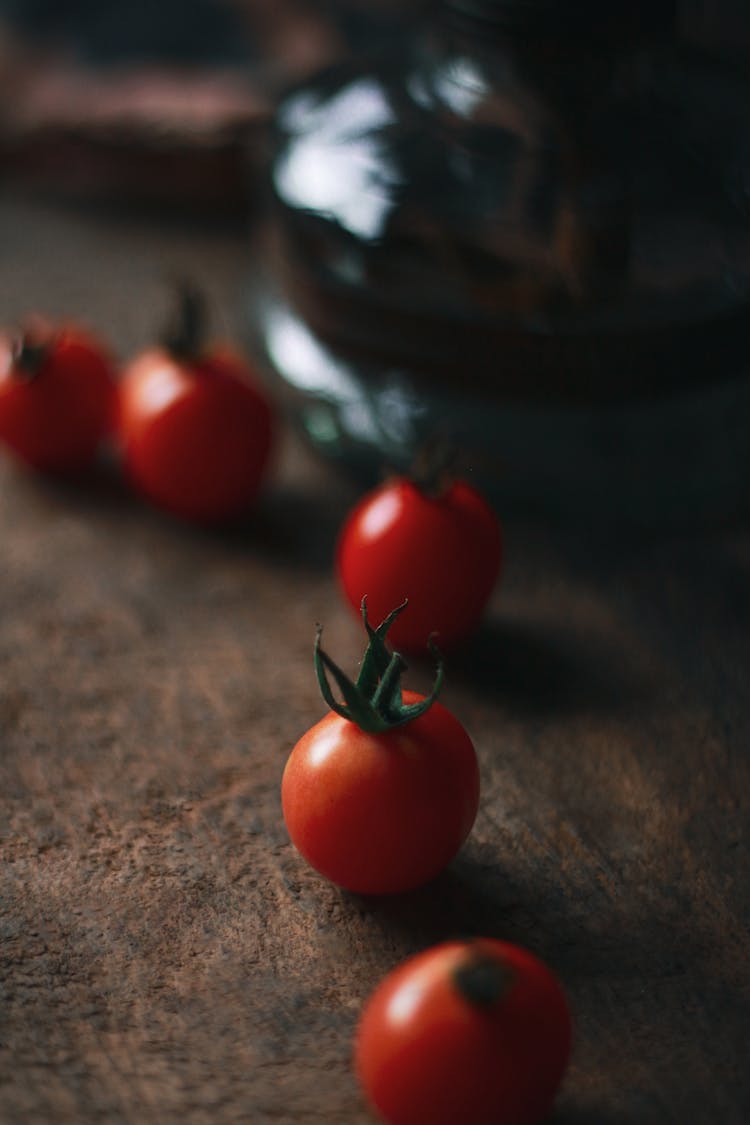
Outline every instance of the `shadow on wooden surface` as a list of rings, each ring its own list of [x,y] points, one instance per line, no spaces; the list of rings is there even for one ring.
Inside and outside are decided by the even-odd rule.
[[[553,1113],[552,1117],[548,1119],[546,1125],[635,1125],[631,1117],[619,1111],[606,1108],[588,1107],[582,1108],[567,1106]]]
[[[85,472],[67,477],[59,477],[32,472],[20,464],[10,469],[14,488],[25,492],[28,504],[90,518],[96,525],[126,518],[137,523],[146,535],[160,527],[177,542],[211,544],[234,556],[252,554],[288,571],[331,573],[337,534],[352,498],[345,485],[334,477],[316,480],[316,472],[324,472],[313,464],[307,486],[299,487],[284,480],[268,479],[252,507],[238,519],[225,525],[202,525],[181,519],[155,506],[131,487],[114,458],[103,461]]]
[[[625,653],[616,634],[603,635],[576,622],[563,629],[557,622],[506,620],[486,621],[472,640],[450,664],[451,679],[471,685],[519,715],[586,712],[600,714],[614,713],[646,699],[655,689],[653,682],[642,674]]]
[[[529,948],[547,962],[564,983],[576,1025],[574,1064],[587,1074],[606,1074],[607,1104],[599,1108],[590,1104],[597,1091],[588,1090],[580,1109],[566,1100],[549,1125],[639,1125],[684,1120],[684,1108],[697,1098],[694,1121],[708,1122],[714,1107],[721,1122],[746,1120],[734,1116],[734,1102],[744,1087],[744,1039],[736,1034],[746,1020],[741,965],[715,956],[722,924],[698,913],[678,888],[656,907],[645,887],[642,899],[627,904],[593,894],[585,903],[569,887],[550,888],[544,881],[516,880],[465,855],[432,884],[403,898],[364,903],[370,924],[397,938],[399,951],[406,955],[445,940],[483,936],[499,938]],[[696,1038],[703,1045],[700,1060],[691,1053]],[[719,1038],[711,1028],[724,1027]]]
[[[335,480],[304,488],[293,487],[283,482],[273,487],[263,496],[251,518],[242,525],[223,533],[228,545],[241,550],[249,546],[287,571],[296,568],[321,574],[332,573],[336,540],[347,511],[347,499]]]

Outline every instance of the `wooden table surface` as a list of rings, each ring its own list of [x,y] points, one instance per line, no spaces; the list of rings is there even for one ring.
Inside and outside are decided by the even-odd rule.
[[[179,525],[142,505],[106,476],[83,489],[36,480],[3,460],[0,474],[0,1122],[370,1122],[352,1075],[349,1043],[362,1002],[382,975],[407,955],[452,935],[490,934],[522,943],[546,959],[564,981],[575,1016],[577,1043],[554,1121],[558,1125],[745,1125],[750,1119],[749,906],[748,836],[750,537],[741,527],[636,535],[506,524],[507,570],[481,634],[449,664],[445,699],[476,740],[484,792],[476,828],[457,861],[433,885],[400,899],[368,900],[340,892],[308,869],[289,844],[280,814],[279,780],[290,746],[323,711],[310,665],[314,622],[325,622],[327,647],[353,670],[360,648],[360,631],[339,600],[330,569],[334,533],[356,490],[286,438],[259,509],[242,530],[213,535]],[[0,311],[6,324],[32,308],[87,319],[124,355],[150,340],[168,271],[188,271],[203,279],[229,328],[249,262],[241,230],[205,230],[3,199],[0,203]],[[416,668],[410,683],[422,687],[428,670]]]

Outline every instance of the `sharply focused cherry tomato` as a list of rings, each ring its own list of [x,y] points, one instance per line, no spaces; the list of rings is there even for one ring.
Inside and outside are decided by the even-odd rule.
[[[48,472],[69,473],[84,469],[93,461],[103,441],[112,430],[115,416],[116,391],[111,363],[101,345],[90,335],[75,326],[54,327],[34,320],[19,335],[3,334],[0,338],[0,440],[20,459],[32,467]]]
[[[383,638],[399,612],[395,610],[376,630],[369,626],[363,605],[363,615],[370,642],[355,686],[321,649],[319,632],[315,650],[317,676],[331,711],[299,740],[289,757],[282,780],[282,810],[292,842],[313,867],[337,885],[362,894],[398,893],[426,882],[439,873],[455,855],[471,830],[477,811],[479,795],[478,765],[471,739],[456,718],[434,698],[443,679],[441,667],[432,692],[426,697],[400,689],[401,657],[387,652]],[[326,680],[325,670],[331,674],[347,703],[337,703]]]
[[[434,495],[405,478],[395,478],[362,498],[342,527],[337,550],[337,572],[346,600],[356,609],[365,594],[373,617],[383,616],[390,607],[408,598],[408,607],[391,630],[390,642],[398,648],[411,652],[423,650],[431,632],[436,632],[439,646],[445,650],[467,637],[477,624],[500,572],[502,551],[500,526],[494,512],[482,497],[468,482],[456,481]]]
[[[202,302],[191,289],[184,290],[179,323],[164,344],[140,355],[128,366],[120,387],[120,435],[125,471],[135,486],[156,504],[185,519],[211,524],[241,516],[257,496],[272,445],[272,418],[270,405],[244,362],[227,350],[203,346]]]
[[[541,961],[522,948],[493,939],[446,942],[407,960],[383,980],[364,1008],[355,1042],[355,1068],[369,1100],[389,1125],[535,1125],[547,1116],[564,1073],[571,1047],[571,1023],[565,995],[555,977]]]

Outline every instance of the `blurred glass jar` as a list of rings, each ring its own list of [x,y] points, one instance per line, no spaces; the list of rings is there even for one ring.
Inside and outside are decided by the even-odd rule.
[[[418,32],[368,68],[352,60],[291,92],[277,112],[270,170],[270,209],[251,304],[253,346],[318,449],[367,472],[408,465],[420,445],[438,439],[456,445],[460,465],[503,506],[544,513],[660,518],[732,513],[744,507],[750,492],[750,315],[750,88],[742,75],[687,47],[677,34],[672,0],[605,4],[583,0],[437,0]]]

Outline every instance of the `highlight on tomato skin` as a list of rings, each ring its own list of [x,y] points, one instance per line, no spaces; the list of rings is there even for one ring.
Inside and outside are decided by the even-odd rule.
[[[282,781],[282,807],[287,830],[297,850],[322,875],[344,889],[363,894],[379,895],[400,893],[425,884],[440,873],[456,855],[472,829],[479,803],[479,773],[473,745],[460,723],[440,703],[433,703],[428,712],[399,730],[380,735],[363,732],[355,724],[331,712],[300,739],[287,762]],[[405,703],[417,703],[425,697],[405,691]]]
[[[478,625],[501,572],[503,553],[501,526],[490,504],[467,481],[455,480],[432,492],[405,477],[395,477],[369,493],[358,502],[341,527],[336,550],[336,572],[343,596],[356,612],[365,593],[373,618],[380,619],[395,605],[408,599],[408,607],[391,629],[390,643],[405,652],[423,653],[431,632],[444,652],[467,639]]]
[[[0,333],[0,441],[11,454],[31,468],[48,473],[65,475],[77,473],[90,467],[113,430],[116,412],[116,386],[114,368],[106,348],[93,334],[74,324],[53,325],[35,316],[19,332]]]
[[[231,349],[206,342],[204,298],[192,285],[179,286],[176,314],[162,341],[140,353],[126,367],[120,385],[118,427],[124,470],[133,487],[154,504],[183,519],[206,524],[218,524],[239,518],[252,506],[266,476],[275,439],[275,421],[271,404],[247,363]]]
[[[126,368],[120,390],[120,439],[125,473],[135,488],[156,505],[183,519],[210,524],[236,519],[252,506],[263,482],[273,443],[273,421],[270,405],[237,358],[215,352],[190,365],[157,349],[142,354]]]
[[[319,683],[331,710],[299,739],[287,761],[281,784],[282,809],[290,839],[302,856],[322,875],[342,888],[362,894],[383,895],[410,890],[434,878],[454,857],[471,831],[478,810],[480,785],[477,758],[471,739],[459,721],[435,699],[443,680],[440,667],[432,693],[427,696],[401,689],[402,656],[387,651],[384,637],[403,606],[392,612],[375,631],[369,624],[364,606],[363,617],[370,641],[355,685],[320,648],[320,631],[316,639],[315,658]],[[347,702],[338,703],[326,678],[330,672]]]
[[[481,938],[468,941],[448,941],[409,958],[384,978],[363,1007],[354,1042],[354,1069],[369,1103],[389,1125],[538,1125],[549,1115],[566,1068],[572,1045],[571,1017],[563,989],[548,967],[530,952],[497,939]]]

